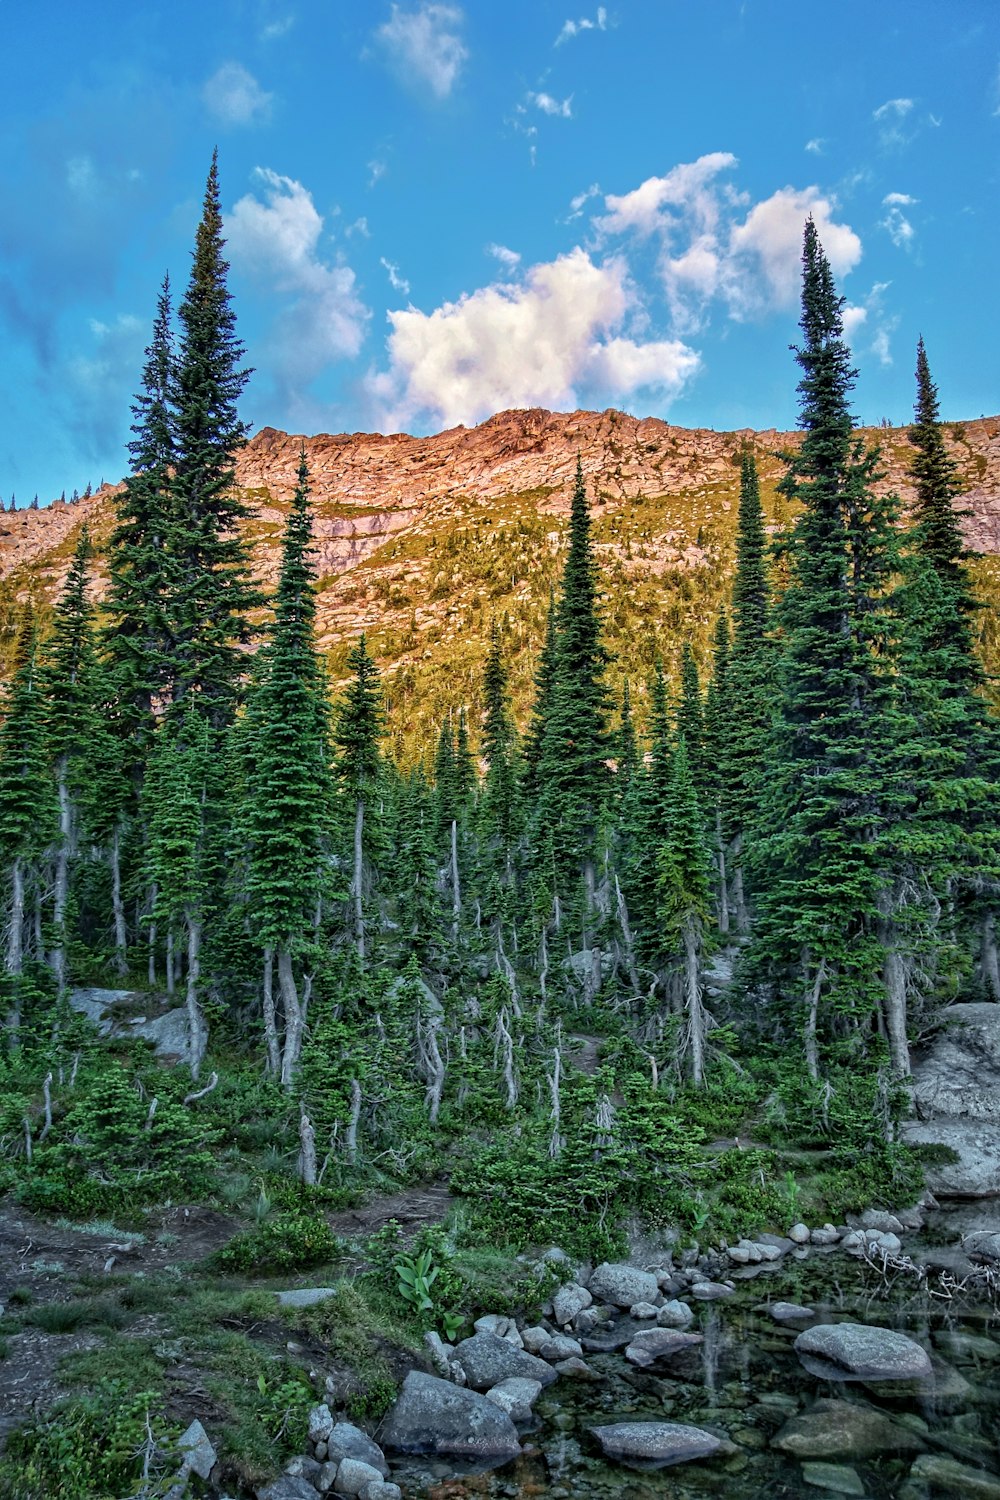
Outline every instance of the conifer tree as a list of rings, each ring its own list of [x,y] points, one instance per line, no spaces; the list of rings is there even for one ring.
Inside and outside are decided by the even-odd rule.
[[[941,578],[956,596],[967,616],[976,608],[965,565],[967,553],[959,522],[962,513],[953,504],[961,488],[957,466],[946,450],[941,425],[937,387],[932,380],[924,342],[921,336],[917,347],[915,420],[907,435],[915,451],[911,466],[916,492],[913,541],[919,553],[930,561]]]
[[[0,857],[4,874],[8,920],[4,964],[9,1002],[7,1024],[10,1045],[18,1045],[20,1026],[20,977],[24,968],[26,903],[30,882],[39,882],[39,863],[46,848],[57,835],[58,817],[46,738],[44,697],[39,680],[37,635],[33,608],[29,606],[23,615],[15,649],[12,676],[5,694],[4,715],[0,725]]]
[[[484,716],[481,745],[486,771],[482,797],[481,822],[486,845],[494,845],[499,856],[499,866],[508,881],[511,877],[511,863],[517,820],[517,793],[515,763],[515,732],[510,707],[507,666],[504,661],[499,628],[495,620],[491,625],[490,642],[483,682]],[[554,619],[554,612],[550,610],[550,619]]]
[[[892,498],[879,500],[872,488],[876,459],[854,438],[849,399],[855,376],[843,334],[842,305],[812,219],[805,227],[799,387],[804,438],[800,450],[789,458],[783,490],[802,505],[784,548],[789,580],[777,614],[784,638],[776,725],[766,796],[767,833],[757,842],[754,866],[761,889],[761,921],[755,941],[773,970],[797,997],[808,1071],[818,1077],[822,1044],[840,1038],[850,1046],[862,1045],[885,996],[881,973],[883,950],[877,936],[879,891],[888,877],[882,868],[886,769],[893,669],[886,600],[896,555]]]
[[[557,641],[557,613],[555,591],[550,588],[545,634],[534,678],[534,692],[531,712],[522,747],[522,793],[526,804],[532,803],[537,796],[539,785],[539,768],[546,730],[551,715],[556,669]],[[497,649],[499,652],[499,636],[497,636]]]
[[[703,822],[683,735],[679,735],[673,759],[668,826],[658,852],[657,887],[659,914],[669,948],[679,943],[683,954],[682,988],[685,1025],[679,1048],[679,1058],[690,1057],[692,1081],[698,1086],[704,1081],[706,1020],[703,1004],[701,975],[705,924],[710,906],[709,861]]]
[[[537,770],[539,790],[538,825],[550,839],[557,858],[557,876],[565,887],[573,873],[583,877],[585,912],[593,910],[598,830],[609,787],[607,759],[610,752],[607,720],[609,697],[603,676],[609,657],[602,640],[598,601],[598,580],[581,462],[578,458],[570,515],[570,542],[555,619],[555,666]]]
[[[325,681],[315,648],[315,585],[311,557],[311,518],[308,469],[303,451],[282,545],[282,562],[271,625],[248,701],[243,739],[246,762],[246,804],[242,818],[247,868],[246,899],[250,926],[267,962],[275,961],[283,1018],[280,1072],[283,1087],[291,1086],[301,1050],[311,965],[327,878],[332,790],[330,725]],[[272,1067],[279,1047],[272,1000],[272,1014],[265,1013],[266,1042]]]
[[[719,934],[727,935],[730,927],[729,878],[727,859],[727,840],[722,817],[722,794],[732,737],[732,704],[729,679],[730,638],[727,612],[723,608],[717,619],[713,639],[713,671],[706,693],[703,720],[703,781],[706,816],[711,827],[717,877],[717,900]]]
[[[249,554],[239,526],[251,513],[235,492],[234,456],[246,441],[247,427],[238,416],[237,403],[251,372],[240,367],[244,351],[238,336],[227,281],[228,265],[224,258],[216,153],[208,177],[187,290],[178,310],[180,334],[171,388],[174,465],[170,489],[170,578],[165,618],[171,645],[171,695],[176,704],[192,693],[204,697],[212,724],[225,724],[233,713],[243,661],[240,647],[251,638],[249,611],[262,601],[249,573]]]
[[[689,768],[696,787],[703,794],[703,756],[704,712],[701,695],[700,677],[692,646],[689,640],[685,640],[682,647],[680,683],[680,697],[677,710],[677,735],[684,738]]]
[[[352,806],[354,829],[352,891],[354,939],[358,957],[363,963],[366,953],[364,910],[365,821],[368,804],[377,783],[382,762],[380,742],[385,726],[379,672],[367,649],[364,632],[347,658],[354,676],[339,705],[335,718],[334,740],[338,751],[336,769]]]
[[[774,698],[774,648],[770,638],[770,589],[766,553],[766,537],[756,464],[748,451],[742,457],[735,574],[732,601],[733,633],[727,660],[727,692],[728,700],[726,744],[719,763],[723,770],[719,785],[721,830],[728,846],[736,924],[742,933],[749,929],[749,913],[745,882],[744,846],[757,818]]]
[[[627,679],[623,685],[619,725],[616,738],[616,787],[619,801],[623,801],[634,785],[640,766],[640,758],[631,703],[630,685]]]
[[[170,557],[166,549],[170,530],[171,482],[175,453],[171,408],[173,361],[169,278],[165,278],[157,304],[157,313],[142,375],[142,387],[133,404],[132,438],[129,444],[131,470],[117,503],[117,520],[108,548],[109,587],[106,602],[108,621],[103,644],[115,685],[128,764],[138,778],[154,731],[154,703],[169,692],[173,670],[166,601],[171,582]]]

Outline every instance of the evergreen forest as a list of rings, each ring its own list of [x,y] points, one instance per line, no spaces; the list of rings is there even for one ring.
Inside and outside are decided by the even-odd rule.
[[[247,1226],[220,1254],[231,1270],[294,1270],[337,1258],[326,1215],[376,1195],[445,1181],[458,1206],[449,1230],[424,1244],[440,1270],[434,1308],[458,1321],[488,1304],[495,1255],[553,1244],[595,1259],[622,1253],[632,1220],[702,1242],[913,1201],[922,1187],[922,1156],[901,1142],[912,1054],[938,1031],[956,1000],[1000,1001],[998,795],[1000,737],[976,643],[979,604],[966,562],[957,474],[945,448],[928,352],[918,347],[911,445],[916,503],[906,511],[880,481],[879,452],[856,435],[854,370],[838,291],[813,221],[804,224],[797,378],[802,446],[786,457],[787,528],[766,528],[753,455],[742,458],[736,567],[706,672],[681,634],[678,674],[658,660],[638,719],[636,683],[613,695],[588,489],[578,465],[562,579],[552,595],[529,716],[514,721],[502,619],[482,642],[482,714],[455,701],[420,754],[396,762],[379,664],[362,634],[350,650],[348,687],[333,694],[316,640],[309,469],[303,454],[272,594],[254,584],[233,460],[249,433],[238,407],[249,377],[228,284],[215,162],[182,297],[164,280],[134,403],[130,459],[99,601],[86,527],[50,620],[23,599],[0,723],[0,875],[3,903],[0,1189],[27,1214],[139,1225],[166,1204],[214,1204]],[[172,1064],[128,1028],[138,1013],[172,1018]],[[391,1374],[375,1362],[367,1376],[374,1413],[392,1398]],[[118,993],[99,1030],[86,997]]]

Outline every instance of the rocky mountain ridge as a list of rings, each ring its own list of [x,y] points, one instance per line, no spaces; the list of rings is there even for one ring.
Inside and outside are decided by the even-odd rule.
[[[641,681],[656,651],[670,664],[687,633],[703,656],[732,563],[740,456],[747,445],[758,459],[765,507],[773,527],[790,519],[787,504],[775,489],[784,467],[779,456],[801,441],[796,432],[687,429],[617,411],[557,413],[534,409],[501,412],[474,428],[457,427],[428,437],[360,433],[304,436],[262,428],[239,455],[236,476],[254,515],[249,525],[256,567],[265,586],[276,579],[280,536],[303,446],[310,469],[319,591],[318,632],[336,681],[350,640],[364,628],[393,678],[397,712],[405,700],[404,736],[425,716],[429,676],[436,678],[435,700],[448,681],[454,700],[474,704],[490,619],[501,618],[509,634],[515,701],[528,690],[549,587],[558,577],[572,482],[578,455],[594,502],[595,539],[601,560],[611,646],[620,655],[616,673]],[[86,500],[0,516],[0,585],[9,601],[32,588],[44,601],[52,599],[63,578],[78,527],[87,519],[100,552],[113,524],[115,487],[106,486]],[[992,599],[1000,594],[1000,416],[945,424],[945,438],[964,482],[963,525]],[[859,429],[859,435],[881,446],[884,488],[895,489],[905,506],[913,498],[908,473],[913,453],[904,428]]]

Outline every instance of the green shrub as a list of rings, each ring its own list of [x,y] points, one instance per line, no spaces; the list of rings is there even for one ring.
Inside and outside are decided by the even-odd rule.
[[[265,1221],[255,1228],[235,1235],[215,1256],[216,1264],[225,1270],[269,1274],[305,1269],[335,1259],[345,1251],[345,1243],[336,1236],[321,1216],[282,1212]]]

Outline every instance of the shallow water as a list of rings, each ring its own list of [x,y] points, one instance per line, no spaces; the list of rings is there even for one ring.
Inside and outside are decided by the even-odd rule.
[[[852,1468],[868,1500],[919,1500],[980,1495],[988,1500],[991,1481],[1000,1500],[1000,1319],[989,1304],[940,1302],[901,1278],[888,1293],[880,1278],[843,1252],[811,1253],[805,1260],[782,1262],[738,1283],[735,1296],[722,1303],[691,1303],[704,1343],[676,1356],[656,1374],[633,1369],[620,1354],[585,1356],[601,1383],[561,1378],[538,1398],[535,1426],[522,1430],[524,1456],[492,1474],[461,1474],[451,1462],[421,1459],[393,1465],[393,1476],[412,1500],[459,1500],[463,1496],[612,1500],[685,1500],[717,1495],[729,1500],[788,1500],[846,1493],[807,1482],[802,1462],[770,1446],[786,1420],[824,1398],[864,1404],[893,1419],[920,1439],[925,1453],[977,1471],[978,1483],[967,1474],[929,1484],[921,1465],[909,1476],[917,1454],[856,1458],[848,1454],[818,1460]],[[932,1354],[936,1377],[927,1383],[836,1381],[807,1372],[792,1346],[799,1327],[782,1328],[756,1306],[780,1300],[802,1302],[816,1310],[818,1322],[854,1321],[894,1328],[912,1336]],[[642,1473],[605,1462],[586,1429],[618,1421],[682,1421],[709,1429],[732,1446],[713,1459]],[[929,1240],[953,1242],[971,1224],[939,1216],[926,1232]]]

